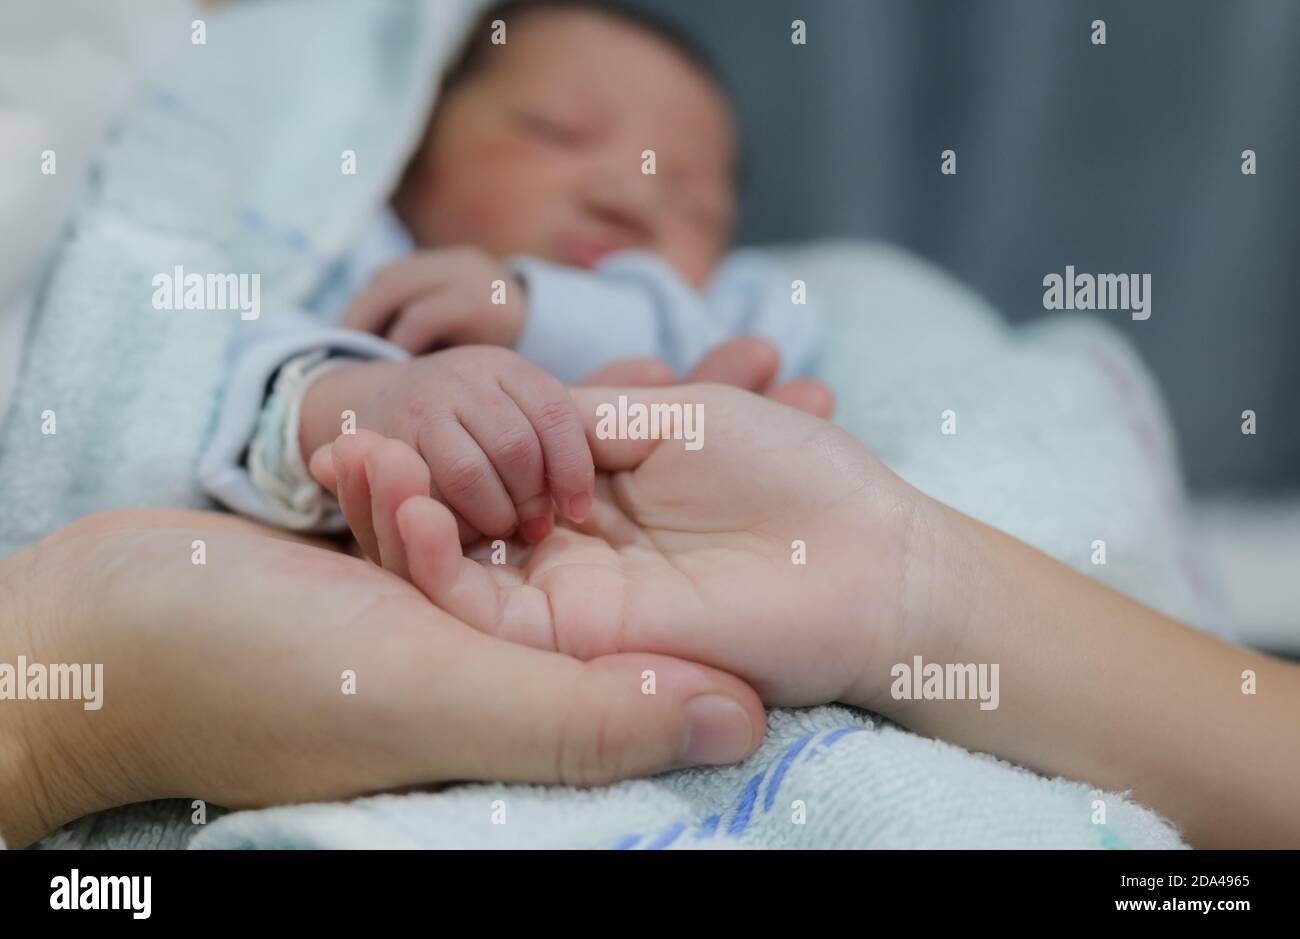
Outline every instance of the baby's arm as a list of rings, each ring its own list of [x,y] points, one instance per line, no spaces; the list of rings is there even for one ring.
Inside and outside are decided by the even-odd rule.
[[[782,379],[810,374],[820,339],[820,321],[814,304],[796,302],[790,281],[772,260],[755,251],[733,254],[703,292],[688,284],[657,256],[641,251],[613,255],[593,270],[582,270],[519,256],[503,265],[475,249],[453,248],[419,252],[382,270],[353,300],[342,320],[345,326],[382,335],[414,354],[439,346],[481,343],[510,346],[566,383],[573,384],[612,361],[649,356],[666,361],[677,376],[684,376],[716,345],[741,335],[758,335],[774,343],[780,356]]]
[[[757,335],[771,341],[780,354],[779,380],[810,375],[820,342],[820,318],[814,305],[793,303],[790,282],[773,262],[754,252],[741,252],[727,261],[704,292],[686,283],[659,257],[639,251],[614,255],[591,272],[526,258],[513,259],[510,266],[526,287],[528,312],[515,349],[571,384],[610,361],[639,355],[663,358],[679,377],[684,376],[716,345],[741,335]]]
[[[590,504],[593,473],[590,454],[571,399],[558,381],[512,352],[492,347],[465,347],[414,360],[390,343],[355,331],[323,328],[306,315],[282,314],[274,325],[253,330],[232,347],[232,364],[217,427],[200,461],[200,480],[211,497],[240,513],[276,525],[300,530],[343,531],[356,513],[343,512],[307,471],[310,454],[342,432],[367,429],[408,443],[426,460],[433,482],[425,491],[446,503],[459,517],[465,539],[518,533],[528,541],[541,540],[553,524],[552,496],[565,517],[580,519]]]
[[[216,501],[241,514],[275,526],[301,530],[341,531],[345,523],[336,506],[321,498],[322,492],[306,471],[305,460],[311,455],[298,450],[297,416],[306,387],[318,376],[340,364],[373,359],[404,362],[409,355],[385,340],[351,330],[329,328],[303,312],[286,309],[271,317],[239,324],[240,334],[230,348],[225,386],[214,429],[199,461],[198,476],[204,491]]]

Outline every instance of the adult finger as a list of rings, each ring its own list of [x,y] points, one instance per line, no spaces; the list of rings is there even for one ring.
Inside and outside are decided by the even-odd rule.
[[[309,471],[315,481],[332,494],[337,495],[337,479],[334,471],[332,443],[319,447],[310,457],[308,463]]]
[[[819,417],[829,419],[834,409],[834,393],[823,383],[814,379],[796,379],[772,387],[764,394],[767,398]]]
[[[332,444],[328,444],[318,449],[312,456],[309,463],[309,469],[314,479],[325,488],[337,496],[337,480],[335,475],[332,452]],[[457,513],[453,512],[461,543],[468,544],[480,540],[484,535],[472,527]],[[441,495],[433,484],[430,475],[427,494],[439,500]],[[281,529],[267,529],[268,533],[274,535],[283,533]]]
[[[545,782],[590,786],[690,765],[730,764],[753,753],[765,729],[765,713],[755,692],[734,676],[700,665],[659,655],[619,654],[587,662],[494,639],[466,628],[459,630],[432,630],[429,641],[443,647],[403,660],[403,666],[422,676],[408,683],[413,710],[438,717],[435,725],[448,728],[437,740],[435,778]],[[428,718],[418,729],[427,735]],[[429,680],[429,668],[435,668],[436,680]]]
[[[446,506],[427,498],[410,498],[398,508],[396,520],[409,563],[410,580],[430,601],[456,618],[482,631],[496,634],[504,608],[505,592],[484,566],[466,556],[459,538],[454,517]],[[549,610],[543,608],[540,612],[549,615]]]
[[[414,496],[429,497],[431,481],[430,470],[418,453],[405,443],[394,439],[382,439],[368,451],[365,458],[365,475],[369,484],[371,500],[371,517],[382,567],[404,579],[409,579],[409,569],[406,551],[396,520],[397,511],[403,502]]]
[[[360,430],[354,435],[342,435],[335,440],[330,449],[337,490],[336,494],[346,522],[366,557],[378,565],[382,561],[373,524],[370,488],[366,473],[366,454],[384,439],[371,431]]]
[[[619,360],[598,370],[587,377],[581,384],[591,386],[653,387],[670,385],[676,383],[676,378],[670,366],[663,359],[652,357],[643,357]]]
[[[627,407],[629,418],[633,409],[676,404],[683,408],[699,406],[702,413],[716,413],[717,408],[731,406],[729,401],[747,398],[757,403],[763,400],[743,390],[721,385],[677,385],[661,388],[616,388],[578,387],[571,390],[596,467],[602,471],[613,472],[635,469],[665,440],[652,437],[626,438],[620,434],[621,410]],[[681,441],[669,440],[673,446],[682,447]]]
[[[688,383],[699,383],[712,382],[731,385],[753,391],[761,391],[775,376],[779,367],[779,353],[775,346],[767,340],[756,336],[745,336],[730,340],[715,347],[696,365],[688,379]]]

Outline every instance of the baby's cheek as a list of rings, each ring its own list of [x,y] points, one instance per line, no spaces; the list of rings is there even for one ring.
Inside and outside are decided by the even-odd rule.
[[[486,184],[460,174],[455,177],[445,177],[431,181],[420,196],[421,227],[431,235],[432,246],[447,246],[468,244],[489,247],[484,243],[506,215],[504,200]]]
[[[515,253],[546,255],[549,217],[558,213],[572,174],[562,159],[513,133],[468,135],[439,147],[430,182],[420,201],[429,218],[433,220],[438,244],[471,243],[499,257]]]
[[[469,241],[499,256],[519,252],[535,252],[538,233],[547,198],[545,190],[530,186],[526,178],[484,174],[458,200],[459,224]]]

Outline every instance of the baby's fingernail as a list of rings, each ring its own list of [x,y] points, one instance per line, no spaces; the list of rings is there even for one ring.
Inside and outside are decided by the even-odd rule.
[[[522,539],[530,544],[538,544],[550,534],[553,524],[548,517],[542,516],[520,523],[520,535]]]
[[[688,730],[682,758],[689,764],[717,765],[737,762],[751,751],[752,727],[749,717],[739,704],[721,695],[710,694],[694,698],[687,704]]]
[[[575,522],[581,522],[587,517],[592,505],[592,497],[589,493],[584,493],[579,495],[574,496],[569,500],[567,514],[568,518]]]

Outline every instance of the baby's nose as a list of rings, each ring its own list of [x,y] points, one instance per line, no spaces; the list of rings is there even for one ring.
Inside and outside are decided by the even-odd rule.
[[[619,229],[625,233],[644,238],[653,234],[656,204],[654,177],[641,173],[639,167],[635,166],[630,171],[608,172],[589,177],[585,193],[586,208],[602,223]]]

